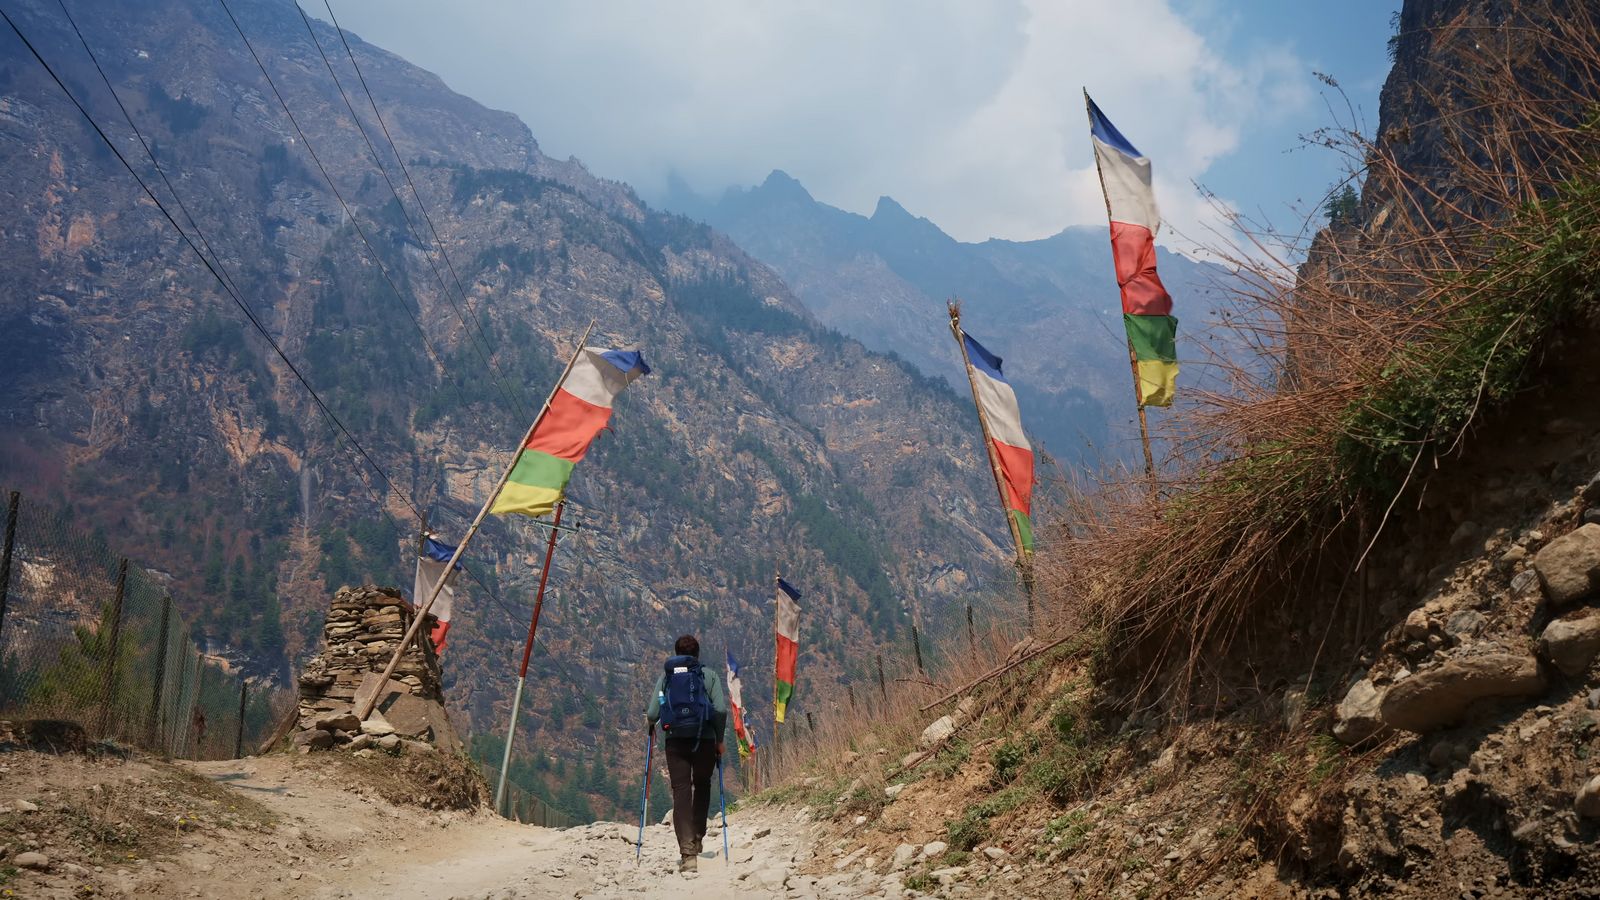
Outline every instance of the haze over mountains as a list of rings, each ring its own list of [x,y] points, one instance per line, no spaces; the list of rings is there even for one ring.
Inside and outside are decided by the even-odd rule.
[[[772,575],[780,567],[805,593],[805,682],[796,709],[836,716],[839,681],[868,676],[875,650],[905,650],[913,621],[928,632],[954,626],[967,599],[991,615],[990,590],[1006,591],[1004,528],[967,397],[821,325],[770,270],[709,227],[647,207],[626,187],[545,155],[522,122],[450,91],[437,77],[350,35],[355,54],[462,285],[447,270],[331,26],[312,26],[402,195],[393,195],[291,0],[228,0],[274,82],[268,84],[223,8],[211,2],[78,0],[70,5],[114,85],[244,300],[385,474],[366,464],[323,416],[45,73],[8,32],[0,47],[0,329],[11,343],[0,398],[0,484],[22,489],[28,502],[66,504],[134,561],[172,574],[174,598],[198,625],[197,640],[256,676],[280,681],[313,648],[333,589],[367,580],[408,587],[419,509],[446,540],[456,538],[487,493],[578,336],[595,319],[594,344],[641,348],[655,371],[622,395],[613,422],[573,477],[585,534],[558,547],[522,733],[523,780],[577,816],[621,804],[613,746],[634,746],[645,689],[672,634],[702,631],[711,660],[731,646],[747,663],[749,696],[770,696]],[[464,583],[446,657],[447,696],[459,731],[486,738],[501,728],[542,551],[542,534],[522,521],[492,519],[466,563],[500,598]],[[167,204],[173,204],[54,0],[18,0],[8,10]],[[768,710],[754,709],[758,730],[769,734]]]
[[[698,195],[676,180],[661,199],[662,206],[711,224],[778,273],[819,321],[879,351],[897,354],[928,376],[945,379],[961,393],[967,389],[959,355],[947,325],[946,299],[961,298],[964,328],[1005,359],[1006,370],[1018,394],[1027,428],[1059,460],[1067,464],[1129,457],[1138,452],[1127,427],[1134,409],[1118,292],[1105,228],[1078,226],[1035,241],[959,242],[888,197],[881,197],[870,218],[817,202],[797,179],[776,170],[758,187],[730,189],[715,199]],[[1180,320],[1180,352],[1210,307],[1221,268],[1158,248],[1159,272],[1175,299]]]

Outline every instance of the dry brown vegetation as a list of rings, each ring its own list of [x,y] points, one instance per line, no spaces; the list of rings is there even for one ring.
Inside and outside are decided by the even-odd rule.
[[[1260,352],[1267,365],[1220,360],[1230,386],[1224,391],[1194,392],[1161,423],[1172,448],[1154,487],[1140,478],[1109,479],[1076,492],[1039,564],[1040,587],[1067,627],[1094,627],[1108,633],[1108,674],[1124,676],[1123,705],[1161,704],[1187,715],[1217,708],[1226,687],[1281,663],[1303,675],[1310,659],[1327,660],[1385,626],[1364,608],[1362,562],[1394,510],[1466,444],[1485,414],[1520,391],[1542,355],[1594,309],[1600,278],[1600,133],[1600,26],[1590,8],[1534,4],[1523,19],[1506,23],[1457,22],[1399,39],[1432,42],[1416,93],[1385,100],[1406,107],[1408,123],[1370,140],[1350,129],[1325,131],[1318,139],[1346,154],[1366,188],[1357,214],[1305,246],[1240,225],[1245,240],[1220,251],[1238,270],[1235,311],[1223,325]]]

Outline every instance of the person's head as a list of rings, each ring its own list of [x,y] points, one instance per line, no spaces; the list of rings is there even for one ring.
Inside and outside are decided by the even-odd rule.
[[[698,658],[700,650],[698,640],[692,635],[686,634],[677,638],[674,645],[674,653],[681,656],[692,656]]]

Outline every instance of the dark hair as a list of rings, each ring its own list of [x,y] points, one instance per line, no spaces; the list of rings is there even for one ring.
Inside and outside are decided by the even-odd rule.
[[[674,652],[679,655],[693,656],[698,658],[700,650],[699,641],[692,635],[686,634],[677,638],[674,645]]]

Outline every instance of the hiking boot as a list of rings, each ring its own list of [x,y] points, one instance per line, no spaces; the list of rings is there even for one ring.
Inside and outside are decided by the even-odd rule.
[[[694,855],[681,856],[678,871],[681,873],[696,872],[698,868],[698,857]]]

